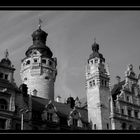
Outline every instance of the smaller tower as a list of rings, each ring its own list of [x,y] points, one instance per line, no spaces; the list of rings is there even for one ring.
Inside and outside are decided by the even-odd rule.
[[[14,79],[13,76],[14,78],[14,73],[15,69],[8,57],[9,57],[9,54],[7,48],[4,53],[5,57],[1,60],[0,65],[0,79],[4,79],[13,84],[14,83]]]
[[[102,129],[107,130],[105,129],[110,129],[109,110],[109,97],[110,93],[109,84],[109,76],[106,69],[105,64],[105,59],[101,53],[99,53],[99,44],[96,43],[96,40],[94,40],[94,44],[92,46],[92,53],[89,57],[88,62],[86,68],[86,80],[87,98],[87,104],[89,124],[90,122],[92,125],[92,129]]]

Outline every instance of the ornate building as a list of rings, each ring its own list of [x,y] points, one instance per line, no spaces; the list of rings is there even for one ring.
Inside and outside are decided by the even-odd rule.
[[[127,70],[125,73],[125,80],[121,81],[119,76],[117,76],[117,83],[110,88],[110,76],[108,68],[105,63],[105,59],[99,51],[99,45],[95,40],[92,46],[92,51],[87,62],[86,69],[86,91],[87,99],[82,100],[77,97],[75,99],[69,96],[65,102],[61,102],[59,95],[56,100],[54,100],[55,90],[55,81],[57,74],[57,59],[53,55],[52,51],[46,44],[48,33],[47,33],[41,29],[40,23],[37,30],[33,32],[32,36],[33,44],[29,47],[25,53],[25,58],[21,62],[21,69],[20,73],[22,81],[21,87],[17,87],[14,81],[14,73],[15,69],[11,62],[9,58],[8,51],[6,50],[4,58],[0,62],[0,129],[3,130],[43,130],[47,131],[52,130],[69,130],[125,130],[140,129],[140,76],[137,77],[133,70],[133,66],[129,65]]]
[[[112,88],[110,101],[111,105],[111,111],[110,116],[112,128],[114,131],[114,129],[121,130],[140,130],[140,87],[139,82],[140,80],[138,75],[138,78],[133,70],[133,66],[134,65],[130,64],[127,69],[125,73],[125,80],[121,81],[120,77],[119,76],[115,77],[117,78],[117,82]]]

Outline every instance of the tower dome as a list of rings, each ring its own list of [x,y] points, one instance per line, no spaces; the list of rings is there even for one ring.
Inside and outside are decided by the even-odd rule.
[[[11,67],[11,62],[8,57],[9,54],[7,49],[6,48],[5,54],[5,58],[2,59],[0,63],[0,64],[4,66]]]
[[[49,47],[47,45],[46,47],[46,42],[48,34],[49,33],[47,33],[41,29],[41,25],[39,25],[39,28],[33,32],[31,36],[32,36],[32,39],[33,43],[28,49],[25,54],[27,55],[25,56],[29,56],[32,51],[32,50],[37,49],[39,51],[40,51],[41,54],[50,58],[54,55],[53,54]]]
[[[92,52],[93,50],[92,54],[90,54],[88,61],[96,57],[99,58],[104,62],[105,62],[105,59],[101,53],[99,53],[99,44],[95,42],[97,41],[94,40],[94,44],[92,46]]]

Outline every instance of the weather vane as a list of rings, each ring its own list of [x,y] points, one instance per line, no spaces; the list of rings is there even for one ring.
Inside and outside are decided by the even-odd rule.
[[[94,37],[94,41],[96,44],[96,37]]]
[[[38,24],[39,28],[40,29],[41,29],[41,25],[42,21],[39,17],[39,26]]]

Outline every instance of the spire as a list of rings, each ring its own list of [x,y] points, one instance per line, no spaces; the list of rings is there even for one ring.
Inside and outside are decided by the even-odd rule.
[[[6,49],[4,53],[5,57],[5,59],[8,59],[9,53],[8,54],[8,49]]]

